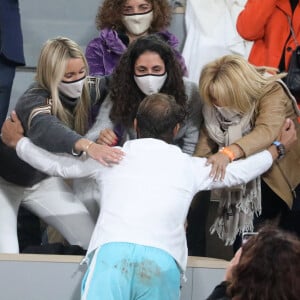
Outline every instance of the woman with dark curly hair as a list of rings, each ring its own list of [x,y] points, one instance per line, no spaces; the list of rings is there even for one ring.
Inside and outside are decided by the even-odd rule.
[[[231,299],[238,300],[242,299],[245,300],[298,300],[300,293],[300,242],[297,237],[280,229],[267,226],[261,229],[258,234],[250,238],[235,255],[227,270],[224,282],[217,286],[207,300],[227,300]]]
[[[197,85],[184,79],[182,71],[172,48],[164,41],[156,35],[148,35],[138,39],[130,45],[128,49],[121,58],[112,75],[110,82],[110,92],[102,104],[96,121],[92,129],[88,132],[87,137],[94,140],[98,138],[97,142],[103,145],[113,146],[117,144],[122,145],[126,139],[136,139],[136,133],[133,127],[133,121],[136,115],[138,106],[145,96],[153,93],[160,92],[174,96],[176,102],[180,104],[186,108],[187,116],[178,133],[175,138],[174,143],[180,146],[184,152],[192,155],[198,140],[199,130],[202,119],[201,111],[202,105],[199,95]]]
[[[178,45],[178,39],[166,29],[170,24],[172,14],[172,10],[168,0],[104,0],[103,4],[99,7],[96,19],[96,26],[100,33],[98,37],[89,42],[86,51],[86,57],[89,65],[90,75],[97,76],[110,75],[114,68],[130,43],[139,37],[154,33],[158,34],[161,37],[174,49],[178,60],[180,61],[182,69],[186,74],[186,67],[183,59],[181,55],[176,49]]]
[[[136,139],[136,132],[133,126],[133,122],[136,115],[138,106],[145,96],[154,93],[159,92],[171,95],[175,98],[176,102],[182,105],[186,110],[186,117],[173,141],[177,145],[187,154],[193,155],[198,140],[200,127],[202,123],[202,102],[200,99],[198,88],[196,84],[183,78],[183,73],[172,48],[157,35],[153,34],[141,37],[129,45],[128,50],[124,53],[110,78],[109,93],[102,103],[100,111],[94,124],[87,134],[86,137],[92,140],[97,140],[97,143],[111,146],[118,145],[122,146],[126,140]],[[79,193],[86,204],[97,197],[93,195],[93,199],[86,199],[86,195],[92,191],[97,193],[97,187],[95,184],[93,189],[89,180],[85,189],[82,184],[77,184]],[[188,237],[189,252],[195,240],[194,235],[189,233],[194,227],[193,222],[197,228],[205,228],[203,225],[199,224],[198,217],[194,220],[189,217],[188,220],[189,225],[187,233]],[[205,239],[201,234],[200,241],[201,246],[205,243]],[[200,218],[204,222],[206,218]],[[81,183],[85,179],[80,179]],[[200,199],[203,200],[202,194]]]

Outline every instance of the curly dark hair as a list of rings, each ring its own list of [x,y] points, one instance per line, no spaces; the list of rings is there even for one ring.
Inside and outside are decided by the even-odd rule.
[[[255,300],[299,300],[300,292],[300,240],[292,234],[269,225],[261,230],[258,235],[250,238],[243,246],[241,257],[237,266],[233,268],[232,277],[232,281],[228,288],[228,294],[232,296],[232,299]]]
[[[103,4],[99,8],[96,17],[96,26],[98,30],[106,28],[110,28],[119,31],[126,32],[125,27],[122,22],[122,11],[123,7],[127,0],[104,0]],[[153,33],[158,32],[164,29],[169,26],[171,21],[172,15],[172,8],[168,0],[145,0],[152,4],[153,10],[153,20],[149,29],[149,33]]]
[[[183,80],[183,73],[180,65],[176,57],[173,49],[157,35],[153,34],[138,39],[130,44],[126,52],[122,55],[118,64],[112,74],[110,89],[111,100],[113,104],[110,114],[111,120],[115,122],[120,123],[126,126],[131,127],[137,111],[138,106],[145,96],[141,90],[139,89],[134,80],[134,66],[136,61],[140,55],[147,51],[156,52],[164,62],[166,71],[168,75],[166,80],[160,91],[162,93],[168,94],[173,96],[177,103],[185,107],[187,98]]]

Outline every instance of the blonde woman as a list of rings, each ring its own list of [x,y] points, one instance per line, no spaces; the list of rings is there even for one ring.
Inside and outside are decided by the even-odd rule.
[[[248,63],[243,57],[235,55],[226,55],[206,65],[203,70],[200,77],[200,93],[205,103],[203,113],[205,124],[195,151],[195,156],[209,156],[208,163],[212,165],[211,175],[216,178],[223,178],[228,164],[232,161],[246,157],[268,147],[276,138],[285,119],[289,118],[295,121],[298,139],[300,135],[300,126],[296,119],[299,113],[295,99],[289,92],[284,84],[280,79],[283,75],[266,75],[267,68],[257,68]],[[221,196],[219,216],[212,228],[229,244],[233,242],[236,234],[242,231],[252,230],[252,222],[254,213],[261,214],[258,220],[262,221],[279,218],[279,225],[300,233],[299,217],[293,220],[295,212],[289,211],[296,203],[296,189],[300,182],[300,139],[297,143],[287,154],[280,143],[276,143],[281,159],[275,162],[270,170],[262,175],[262,182],[258,179],[236,189],[223,191]]]
[[[68,153],[75,155],[79,155],[84,151],[91,157],[105,165],[118,162],[123,154],[119,151],[93,142],[82,137],[88,128],[91,103],[96,102],[99,97],[100,81],[95,79],[88,82],[87,76],[88,70],[87,63],[83,53],[77,44],[68,38],[59,37],[47,41],[42,48],[37,67],[36,79],[19,100],[15,109],[22,123],[25,134],[36,144],[43,148],[53,152]],[[75,198],[71,189],[63,180],[49,176],[40,172],[18,159],[16,153],[1,142],[0,147],[0,163],[1,167],[0,176],[0,252],[6,252],[15,253],[19,252],[19,248],[17,236],[17,219],[18,209],[21,204],[58,230],[67,240],[71,245],[78,245],[86,249],[94,226],[94,222],[83,204]]]

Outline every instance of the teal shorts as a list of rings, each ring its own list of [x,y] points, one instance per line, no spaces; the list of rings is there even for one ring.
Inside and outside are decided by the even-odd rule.
[[[97,249],[82,282],[82,288],[81,290],[82,300],[133,300],[137,299],[142,300],[178,300],[180,297],[180,270],[177,264],[171,255],[161,249],[129,243],[108,243]]]

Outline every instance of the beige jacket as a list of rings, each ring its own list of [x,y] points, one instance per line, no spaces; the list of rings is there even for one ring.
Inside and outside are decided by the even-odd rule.
[[[298,139],[296,143],[290,151],[286,154],[284,158],[279,161],[274,162],[270,170],[263,174],[262,178],[275,193],[286,202],[290,208],[293,202],[293,195],[291,190],[295,188],[300,182],[300,125],[297,121],[297,115],[291,99],[284,89],[282,88],[281,84],[276,82],[271,91],[266,92],[264,96],[257,102],[257,106],[255,110],[254,123],[254,128],[250,133],[237,140],[236,142],[244,152],[246,157],[267,148],[277,137],[280,131],[281,126],[286,118],[290,118],[295,121]],[[200,137],[194,155],[197,156],[208,156],[217,151],[217,144],[211,140],[204,128],[200,133]]]

